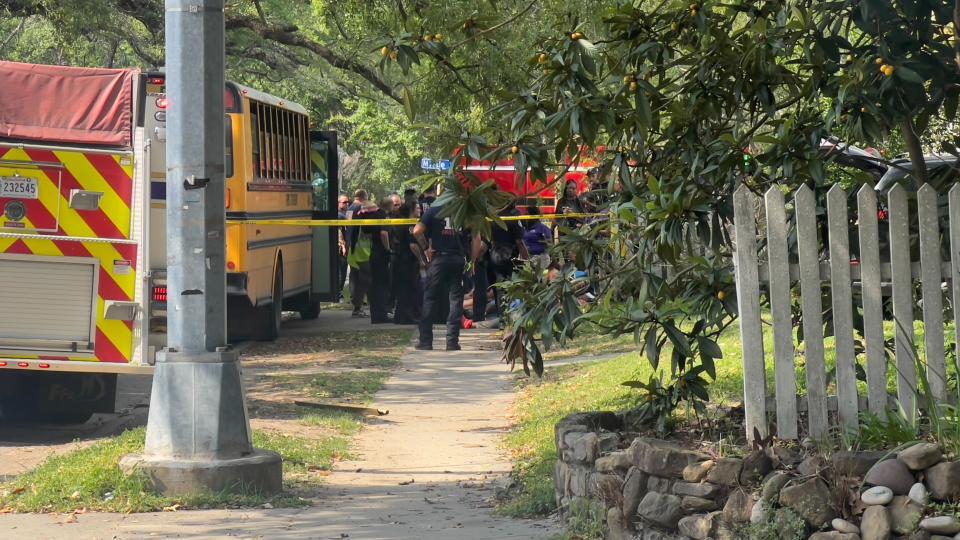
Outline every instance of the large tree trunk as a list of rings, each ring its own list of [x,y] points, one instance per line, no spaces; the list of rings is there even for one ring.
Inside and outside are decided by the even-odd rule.
[[[918,188],[928,182],[928,173],[919,136],[916,132],[912,117],[906,117],[900,123],[901,132],[903,136],[908,151],[909,157],[914,169],[913,174]]]

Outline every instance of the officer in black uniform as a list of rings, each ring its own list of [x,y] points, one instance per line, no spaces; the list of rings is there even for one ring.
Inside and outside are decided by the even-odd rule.
[[[463,308],[464,292],[463,280],[468,257],[474,262],[479,251],[480,243],[478,234],[472,237],[467,231],[454,228],[451,219],[440,217],[442,206],[431,206],[421,217],[420,222],[414,227],[414,235],[417,242],[427,255],[429,266],[427,273],[423,310],[419,324],[419,342],[415,349],[422,350],[433,350],[433,315],[440,306],[442,291],[449,290],[449,311],[447,319],[446,351],[460,351],[459,338]]]

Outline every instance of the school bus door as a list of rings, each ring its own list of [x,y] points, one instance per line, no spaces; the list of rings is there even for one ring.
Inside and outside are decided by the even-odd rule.
[[[337,135],[336,131],[312,131],[311,136],[311,153],[314,206],[313,219],[337,219],[337,201],[339,193],[339,169]],[[336,227],[313,227],[312,232],[313,237],[312,260],[312,287],[313,297],[325,301],[332,302],[337,300],[339,292],[338,236]]]

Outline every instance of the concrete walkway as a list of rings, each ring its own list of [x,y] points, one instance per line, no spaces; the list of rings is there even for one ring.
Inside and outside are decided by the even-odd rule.
[[[493,482],[509,472],[510,464],[498,448],[499,438],[508,428],[507,414],[512,398],[511,377],[499,359],[499,352],[490,351],[492,335],[483,329],[464,332],[464,351],[453,353],[442,352],[442,330],[438,327],[438,351],[423,353],[414,350],[403,357],[403,367],[377,396],[375,406],[390,409],[390,414],[376,420],[358,436],[356,461],[341,463],[330,477],[324,495],[311,507],[296,509],[246,509],[121,515],[113,514],[83,514],[72,524],[63,516],[35,515],[0,515],[0,538],[40,540],[49,538],[94,539],[175,538],[354,539],[480,540],[548,538],[557,532],[553,524],[500,518],[493,515]]]

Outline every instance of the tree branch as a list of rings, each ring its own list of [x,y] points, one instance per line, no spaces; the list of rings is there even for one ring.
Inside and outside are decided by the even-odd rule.
[[[11,34],[6,37],[0,44],[0,54],[2,54],[8,44],[16,37],[20,35],[24,28],[28,17],[22,17],[17,26]]]
[[[298,28],[293,25],[282,26],[266,23],[251,17],[231,17],[226,20],[226,30],[247,29],[262,37],[284,45],[306,49],[320,57],[335,68],[353,73],[365,79],[384,94],[398,103],[402,103],[402,99],[395,89],[378,75],[372,68],[353,59],[346,57],[324,45],[304,37],[298,33]]]
[[[480,31],[449,47],[451,51],[469,42],[485,35],[493,32],[519,19],[533,8],[537,4],[538,0],[533,0],[527,6],[512,17],[487,29]]]
[[[334,8],[330,10],[330,12],[332,17],[338,30],[342,37],[348,41],[352,39],[346,30],[341,20],[337,10]]]
[[[124,36],[124,41],[130,46],[134,53],[152,67],[156,68],[160,68],[164,66],[164,58],[153,54],[144,49],[142,45],[135,36],[129,34]]]
[[[260,0],[253,0],[256,9],[261,21],[266,24],[267,23],[264,11],[261,5]]]
[[[912,117],[907,116],[900,122],[901,126],[901,134],[903,135],[910,159],[914,169],[913,172],[917,187],[918,188],[927,183],[928,179],[928,173],[920,139],[916,132]]]

